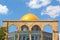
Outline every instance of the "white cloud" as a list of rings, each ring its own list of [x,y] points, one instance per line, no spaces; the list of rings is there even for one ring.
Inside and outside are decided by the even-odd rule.
[[[45,6],[51,3],[51,0],[30,0],[30,2],[28,4],[29,7],[32,8],[42,8],[40,7]]]
[[[45,14],[48,15],[52,18],[55,18],[60,15],[60,6],[48,6],[46,10],[45,11],[40,14],[43,15]]]
[[[7,14],[8,13],[8,9],[6,5],[4,5],[0,4],[0,14]]]

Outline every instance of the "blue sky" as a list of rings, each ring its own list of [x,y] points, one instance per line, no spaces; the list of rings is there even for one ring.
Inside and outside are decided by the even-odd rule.
[[[60,28],[60,0],[0,0],[0,26],[4,25],[3,24],[2,21],[5,20],[18,20],[24,15],[28,13],[30,13],[34,14],[41,20],[58,20],[59,22],[58,26],[59,24],[58,29],[59,27]],[[60,33],[60,29],[59,29],[59,33]],[[12,32],[12,29],[11,30]],[[15,30],[15,29],[14,28],[14,30]],[[47,30],[48,30],[48,29],[47,28]],[[50,31],[51,31],[51,30],[50,29]]]

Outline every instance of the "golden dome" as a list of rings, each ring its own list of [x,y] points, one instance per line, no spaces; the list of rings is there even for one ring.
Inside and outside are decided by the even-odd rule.
[[[28,21],[35,20],[39,20],[38,17],[33,14],[27,13],[29,14],[24,15],[20,20]]]

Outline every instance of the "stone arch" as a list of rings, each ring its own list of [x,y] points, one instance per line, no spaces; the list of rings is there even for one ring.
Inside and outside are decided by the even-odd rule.
[[[21,27],[21,31],[22,31],[24,27],[28,30],[29,30],[29,27],[26,25],[22,25]]]
[[[36,24],[41,30],[41,24],[39,23],[33,23],[31,27],[31,30]]]
[[[36,27],[40,29],[36,29],[40,31],[41,31],[41,28],[38,26],[40,25],[33,25],[31,29],[32,31],[34,27]]]
[[[19,36],[17,34],[18,28],[14,25],[10,25],[10,27],[8,29],[8,33],[9,37],[8,35],[8,40],[15,40],[16,39],[17,40],[17,37],[15,36]],[[13,36],[10,34],[11,32],[13,35]],[[12,37],[12,38],[11,39],[11,37]]]
[[[52,29],[53,30],[52,35],[52,40],[57,40],[58,38],[58,22],[51,22],[44,25],[44,26],[49,25]],[[43,28],[44,28],[45,27],[43,27]]]
[[[58,25],[56,24],[50,24],[51,28],[52,26],[53,32],[55,31],[58,31]]]
[[[43,27],[46,25],[50,25],[52,27],[53,31],[53,37],[52,35],[53,39],[54,40],[58,40],[58,21],[52,20],[46,20],[34,21],[23,21],[17,20],[13,21],[15,20],[9,21],[8,20],[6,21],[7,20],[3,21],[3,27],[7,27],[7,28],[12,24],[16,25],[18,28],[18,36],[20,34],[19,30],[21,26],[22,25],[26,24],[26,25],[30,26],[28,27],[30,32],[31,30],[31,28],[36,24],[37,26],[38,24],[40,28],[41,26],[42,33],[41,31],[42,38],[41,36],[42,40],[43,40]],[[8,40],[8,33],[7,31],[5,40]],[[24,24],[24,22],[25,22],[25,23]],[[30,23],[31,23],[32,24],[30,24]],[[18,24],[19,24],[19,25],[18,26]],[[32,25],[32,26],[31,27],[31,25]],[[19,26],[20,26],[20,27],[19,28]],[[18,39],[19,39],[19,38],[18,37]],[[29,25],[28,25],[28,24],[29,24]]]
[[[14,25],[18,28],[17,24],[19,23],[15,24],[16,23],[8,23],[8,27],[11,27],[9,26]]]
[[[8,27],[8,32],[10,27],[12,29],[11,27],[13,27],[18,30],[17,26],[13,24]]]
[[[27,25],[22,25],[21,27],[20,36],[20,40],[29,40],[29,29]]]
[[[52,38],[54,39],[51,40],[58,40],[58,23],[56,24],[50,24],[52,27],[53,31],[52,36],[53,34]]]
[[[41,27],[40,29],[39,25],[34,25],[31,30],[32,30],[31,39],[32,40],[40,40],[41,36],[40,33],[41,35]]]
[[[13,24],[9,24],[11,25],[8,25],[8,28],[12,26],[13,25],[18,29],[17,25]]]
[[[52,38],[53,34],[52,35],[53,31],[53,30],[51,26],[50,25],[46,25],[45,27],[44,25],[43,32],[43,40],[48,40],[52,40],[53,36]],[[48,39],[46,39],[46,38],[47,38]]]
[[[46,24],[42,27],[43,30],[45,26],[50,26],[52,28],[53,32],[56,31],[58,31],[58,23],[51,23],[53,22]]]
[[[43,28],[43,32],[44,30],[44,28],[49,27],[52,31],[53,32],[52,26],[50,25],[45,25]]]

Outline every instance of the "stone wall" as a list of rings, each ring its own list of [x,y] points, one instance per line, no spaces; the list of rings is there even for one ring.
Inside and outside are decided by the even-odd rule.
[[[58,21],[48,20],[44,21],[46,20],[42,21],[44,20],[36,21],[21,21],[15,20],[17,21],[11,20],[13,21],[9,20],[11,21],[3,21],[3,27],[7,27],[9,30],[9,28],[11,25],[15,25],[17,27],[18,31],[18,38],[19,40],[19,36],[21,28],[23,25],[27,25],[29,29],[30,34],[32,30],[31,30],[34,25],[38,25],[40,27],[41,31],[41,40],[43,40],[43,30],[45,26],[50,26],[52,29],[53,30],[52,37],[53,40],[58,40]],[[8,31],[6,34],[6,39],[4,40],[8,40]]]

